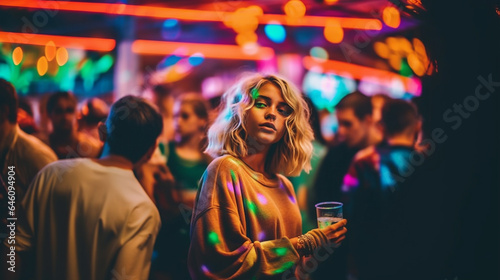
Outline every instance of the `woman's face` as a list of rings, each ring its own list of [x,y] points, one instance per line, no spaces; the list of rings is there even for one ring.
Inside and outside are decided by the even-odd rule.
[[[257,143],[269,146],[279,141],[283,136],[286,130],[285,123],[288,117],[291,115],[292,111],[291,107],[284,101],[282,92],[279,88],[270,82],[263,85],[254,96],[255,100],[254,106],[247,112],[245,123],[249,139],[255,139]]]
[[[189,103],[184,103],[176,102],[173,109],[174,121],[174,127],[175,135],[176,139],[181,138],[185,138],[193,136],[203,131],[204,126],[208,123],[203,119],[198,117],[195,113],[192,107]]]

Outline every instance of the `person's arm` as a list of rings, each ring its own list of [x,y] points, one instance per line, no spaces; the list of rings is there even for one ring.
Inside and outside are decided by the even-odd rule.
[[[144,204],[134,209],[130,214],[127,220],[127,223],[124,229],[125,232],[122,237],[125,241],[118,253],[115,264],[111,272],[113,278],[120,279],[148,279],[150,268],[153,249],[160,225],[160,220],[156,209],[151,208],[149,204]]]

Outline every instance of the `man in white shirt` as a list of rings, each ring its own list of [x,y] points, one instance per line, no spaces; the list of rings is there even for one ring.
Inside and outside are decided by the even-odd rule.
[[[162,117],[150,104],[138,97],[126,96],[114,103],[106,123],[99,126],[101,139],[105,142],[101,158],[97,159],[83,158],[60,161],[50,164],[40,171],[31,184],[22,202],[25,215],[19,218],[15,238],[15,244],[4,244],[14,247],[16,254],[15,273],[7,268],[7,277],[32,277],[36,279],[63,279],[80,280],[115,279],[148,279],[153,247],[160,225],[160,219],[157,209],[134,176],[132,169],[147,161],[153,153],[163,126]]]

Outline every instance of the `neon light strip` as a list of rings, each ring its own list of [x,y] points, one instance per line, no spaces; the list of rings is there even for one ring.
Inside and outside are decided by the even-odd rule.
[[[135,40],[132,45],[132,51],[139,54],[148,55],[160,55],[177,54],[183,56],[189,56],[200,52],[205,58],[224,59],[249,60],[267,60],[274,57],[274,51],[272,48],[264,47],[259,47],[256,53],[251,55],[245,54],[240,46],[236,45],[209,44],[193,43],[184,43],[146,40]],[[182,55],[178,53],[182,51]]]
[[[342,73],[349,73],[352,78],[360,80],[365,77],[372,77],[377,79],[382,82],[382,85],[391,84],[392,80],[396,79],[400,80],[403,84],[406,92],[418,96],[421,92],[421,84],[420,80],[402,76],[392,72],[368,67],[344,62],[341,61],[329,60],[322,62],[316,60],[310,56],[303,57],[303,64],[306,69],[310,70],[315,67],[320,67],[323,72],[334,71],[338,75],[342,76]]]
[[[201,21],[218,21],[222,22],[232,12],[173,8],[120,4],[59,1],[13,0],[0,0],[0,6],[41,9],[45,9],[53,11],[58,11],[62,10],[67,11],[99,13],[118,15],[124,15],[159,18],[173,18],[182,20]],[[324,27],[329,20],[337,20],[343,28],[351,29],[380,30],[382,27],[382,23],[376,19],[333,17],[305,16],[303,18],[293,21],[289,21],[286,15],[272,14],[267,14],[259,17],[259,23],[266,24],[272,20],[280,21],[283,25],[300,26],[307,26]]]
[[[115,40],[110,39],[87,37],[60,36],[56,35],[50,35],[26,33],[22,33],[4,32],[0,31],[0,42],[13,43],[17,44],[40,45],[45,46],[49,41],[53,41],[57,47],[72,48],[99,51],[112,51],[115,47]]]

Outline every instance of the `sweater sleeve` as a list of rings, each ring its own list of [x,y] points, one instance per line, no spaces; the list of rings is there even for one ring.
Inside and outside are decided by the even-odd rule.
[[[238,198],[238,189],[231,170],[211,165],[205,172],[195,208],[191,226],[191,242],[188,259],[189,270],[193,279],[261,279],[278,277],[284,272],[299,261],[299,256],[288,238],[284,237],[280,239],[259,242],[251,240],[246,234],[245,218],[241,211]]]

